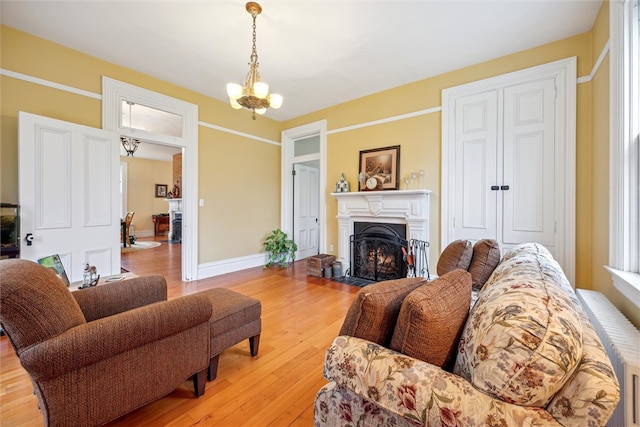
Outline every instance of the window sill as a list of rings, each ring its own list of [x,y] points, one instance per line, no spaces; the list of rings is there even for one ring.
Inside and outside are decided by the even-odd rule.
[[[640,309],[640,274],[618,270],[607,266],[604,267],[610,272],[613,281],[614,287],[639,309]]]

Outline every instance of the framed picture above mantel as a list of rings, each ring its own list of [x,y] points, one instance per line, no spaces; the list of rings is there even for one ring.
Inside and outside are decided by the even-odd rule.
[[[400,151],[400,145],[374,149],[364,150],[360,151],[359,164],[359,191],[398,190],[400,182],[399,173]]]

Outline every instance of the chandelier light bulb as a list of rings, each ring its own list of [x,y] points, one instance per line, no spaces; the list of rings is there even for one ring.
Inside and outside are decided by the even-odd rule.
[[[283,102],[283,98],[282,95],[274,93],[269,94],[270,106],[275,109],[276,109],[280,108]]]
[[[260,109],[256,109],[255,112],[257,114],[262,115],[266,113],[267,108],[258,108]]]
[[[237,110],[242,109],[242,107],[237,101],[237,99],[230,98],[230,104],[232,108]]]
[[[239,99],[242,95],[243,90],[242,86],[236,83],[228,83],[227,86],[227,93],[230,99],[235,100]]]
[[[254,95],[259,98],[263,99],[267,97],[269,91],[269,87],[267,83],[261,82],[255,82],[253,87]]]

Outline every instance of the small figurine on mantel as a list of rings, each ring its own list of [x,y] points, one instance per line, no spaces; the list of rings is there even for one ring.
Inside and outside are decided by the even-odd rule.
[[[345,178],[344,173],[341,173],[341,178],[337,181],[335,191],[337,193],[345,192],[349,192],[350,191],[350,187],[349,183]]]

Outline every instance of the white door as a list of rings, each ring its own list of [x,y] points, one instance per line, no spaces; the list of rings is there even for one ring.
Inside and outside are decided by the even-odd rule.
[[[22,237],[21,258],[32,260],[55,254],[60,256],[70,281],[81,280],[84,262],[96,266],[100,276],[120,273],[119,137],[114,133],[27,113],[19,112],[19,195],[21,210],[20,224]],[[33,237],[32,244],[28,245],[24,238],[29,235]]]
[[[498,92],[494,90],[461,98],[456,102],[455,109],[456,117],[461,119],[455,121],[455,181],[454,186],[455,190],[454,239],[466,239],[477,240],[497,235],[497,199],[498,193],[495,189],[497,182],[497,144],[498,136],[496,123]]]
[[[319,207],[319,173],[318,168],[308,166],[301,164],[294,164],[295,173],[294,177],[294,240],[298,247],[296,259],[302,259],[319,254],[319,229],[318,225]]]
[[[455,165],[453,239],[468,239],[474,241],[484,238],[492,238],[498,241],[503,252],[519,243],[538,242],[544,245],[553,253],[556,246],[555,237],[555,79],[544,79],[458,98],[455,107]]]
[[[539,242],[554,254],[555,240],[555,173],[555,89],[554,78],[504,88],[504,131],[503,176],[500,185],[505,188],[500,191],[503,200],[502,239],[506,245],[513,245],[523,242]]]

